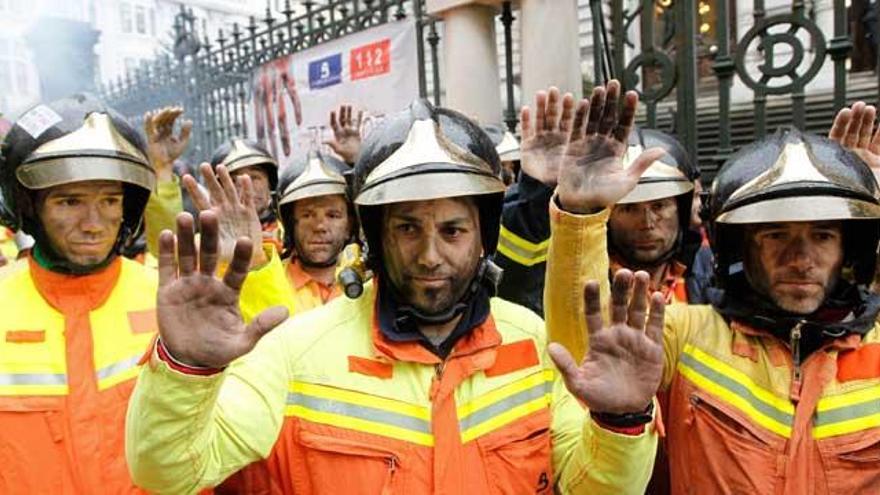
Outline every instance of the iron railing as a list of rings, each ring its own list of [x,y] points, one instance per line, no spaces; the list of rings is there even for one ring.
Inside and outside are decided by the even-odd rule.
[[[418,57],[420,62],[419,91],[421,96],[428,97],[429,86],[426,73],[425,50],[430,52],[433,74],[431,88],[435,102],[440,99],[437,53],[439,38],[435,19],[423,14],[424,0],[351,0],[301,1],[306,13],[295,15],[289,0],[280,15],[267,8],[263,19],[252,17],[246,25],[233,24],[231,30],[220,30],[212,41],[208,33],[198,31],[198,21],[189,9],[182,7],[174,21],[174,56],[164,56],[100,88],[102,95],[107,102],[139,126],[144,112],[163,106],[177,104],[183,105],[195,125],[188,156],[203,159],[226,138],[247,133],[246,111],[251,73],[266,62],[379,25],[411,16],[417,20]]]
[[[775,129],[768,127],[768,98],[787,98],[785,123],[802,129],[817,128],[807,118],[816,109],[808,103],[805,88],[816,76],[827,61],[833,64],[832,114],[852,100],[847,91],[847,59],[853,45],[847,31],[847,10],[844,0],[827,0],[833,3],[833,35],[828,41],[803,0],[793,0],[787,12],[768,16],[764,0],[752,0],[754,24],[738,39],[731,32],[731,0],[640,0],[635,8],[627,10],[623,1],[612,0],[609,18],[601,14],[602,0],[591,0],[595,45],[607,49],[594,51],[594,66],[604,69],[595,71],[596,82],[600,84],[607,73],[621,75],[625,87],[638,90],[645,107],[643,122],[647,127],[660,127],[667,122],[692,155],[699,158],[701,168],[710,174],[745,140],[761,138]],[[711,54],[698,55],[698,7],[703,2],[715,11],[715,38]],[[751,125],[746,129],[733,127],[736,121],[730,90],[736,78],[753,92],[752,107],[748,109]],[[700,80],[697,68],[698,57],[711,57],[715,81]],[[717,100],[717,108],[701,112],[697,108],[701,98]],[[601,43],[609,19],[614,37],[610,43]],[[640,46],[637,51],[630,35],[637,20]],[[666,29],[658,38],[657,31],[662,18],[658,13],[668,13]],[[671,119],[658,114],[662,104],[674,114]],[[627,52],[635,52],[627,60]],[[832,124],[829,117],[825,129]],[[776,118],[771,124],[780,125]]]
[[[847,12],[844,0],[825,0],[833,4],[833,34],[828,41],[803,0],[793,0],[786,12],[767,16],[764,0],[752,0],[754,25],[738,38],[731,28],[733,0],[638,0],[635,8],[627,9],[623,0],[589,0],[593,29],[594,82],[600,84],[613,76],[622,80],[625,87],[639,90],[644,105],[642,124],[674,132],[709,176],[740,144],[761,137],[783,123],[811,130],[827,130],[832,114],[856,97],[865,97],[865,88],[848,93],[847,61],[852,46],[847,27]],[[347,0],[301,1],[306,13],[295,15],[287,0],[285,9],[274,17],[269,8],[262,19],[251,18],[249,24],[219,32],[212,43],[207,33],[197,33],[197,21],[188,10],[182,10],[175,24],[175,57],[166,56],[104,87],[103,95],[111,104],[136,121],[146,110],[174,103],[183,104],[196,124],[190,154],[203,158],[225,138],[247,132],[245,114],[250,73],[270,60],[394,20],[409,17],[417,20],[420,95],[441,104],[441,88],[438,46],[442,31],[439,20],[424,14],[424,0]],[[514,99],[513,25],[515,17],[510,2],[504,2],[498,16],[504,29],[503,50],[507,103],[502,116],[509,129],[515,130],[518,122]],[[700,43],[697,22],[700,3],[710,4],[715,11],[715,39],[709,55]],[[805,89],[827,62],[833,64],[833,87],[829,103],[820,95],[807,95]],[[730,90],[737,79],[754,94],[749,108],[736,108]],[[705,63],[708,55],[712,73],[700,75],[696,63]],[[717,108],[708,108],[699,102],[717,98]],[[877,98],[876,77],[868,95]],[[815,123],[818,114],[828,123]],[[637,31],[638,44],[630,38]],[[785,47],[784,54],[776,54],[779,47]]]

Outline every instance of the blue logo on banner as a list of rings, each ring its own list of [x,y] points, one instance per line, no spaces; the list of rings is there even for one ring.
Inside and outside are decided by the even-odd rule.
[[[328,57],[313,61],[309,63],[309,85],[310,89],[320,89],[341,83],[342,67],[342,63],[341,54],[335,54]]]

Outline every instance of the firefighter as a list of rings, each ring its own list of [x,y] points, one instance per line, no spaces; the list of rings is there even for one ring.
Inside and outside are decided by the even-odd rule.
[[[123,452],[125,413],[141,359],[156,334],[157,272],[120,256],[122,250],[141,230],[142,216],[156,177],[146,154],[145,143],[120,115],[88,95],[78,95],[32,108],[19,119],[3,142],[0,181],[11,227],[32,235],[36,243],[24,266],[0,279],[0,412],[0,494],[63,493],[67,494],[140,493],[131,480]],[[281,268],[277,258],[265,268],[255,271],[248,284],[259,292],[270,285],[264,274],[276,274]],[[229,229],[229,235],[215,242],[225,244],[246,233]],[[225,209],[208,213],[232,218],[241,212]],[[245,213],[257,221],[254,208]]]
[[[161,493],[189,493],[215,484],[245,464],[269,456],[282,493],[642,493],[651,471],[656,444],[651,399],[659,381],[662,352],[658,338],[665,307],[658,293],[653,295],[650,316],[633,314],[632,328],[619,321],[591,335],[591,352],[582,366],[572,365],[556,370],[546,350],[544,322],[530,311],[492,296],[498,272],[489,261],[497,242],[503,191],[498,157],[487,135],[464,115],[419,101],[402,113],[391,116],[365,139],[354,173],[355,202],[367,242],[369,262],[377,277],[358,299],[340,298],[280,325],[284,313],[272,308],[245,327],[234,313],[234,301],[219,302],[210,311],[198,308],[201,298],[233,293],[245,274],[239,268],[251,245],[241,243],[225,282],[204,276],[190,262],[175,273],[170,233],[161,237],[162,298],[193,302],[159,314],[162,335],[138,383],[128,416],[127,455],[139,485]],[[634,115],[599,114],[605,125],[627,132]],[[212,253],[203,251],[201,271],[213,271]],[[191,236],[179,235],[178,248],[191,253]],[[632,297],[636,306],[648,298],[645,284]]]
[[[706,303],[712,268],[711,249],[703,245],[699,231],[692,228],[692,206],[698,203],[694,190],[699,181],[699,172],[684,148],[673,136],[653,129],[637,128],[630,133],[624,161],[630,166],[646,150],[661,154],[640,179],[638,186],[612,209],[608,232],[613,267],[648,271],[651,276],[650,289],[661,291],[668,301]],[[524,165],[520,180],[506,195],[501,232],[496,260],[506,273],[499,290],[500,296],[543,314],[545,267],[550,234],[549,202],[557,182],[558,170],[556,157],[563,152],[569,141],[580,139],[584,132],[584,114],[591,107],[587,99],[576,105],[571,95],[561,95],[554,87],[549,92],[537,94],[534,120],[531,109],[525,108],[522,114],[524,143],[522,154]],[[591,97],[597,105],[598,93],[599,89]],[[609,90],[618,83],[614,81],[609,84]]]
[[[341,252],[354,238],[356,224],[353,206],[349,200],[347,183],[344,175],[352,170],[345,163],[319,152],[313,152],[306,159],[296,162],[282,174],[278,205],[279,214],[284,230],[284,255],[287,274],[294,293],[294,311],[301,312],[323,305],[342,292],[336,280],[337,263]]]
[[[880,230],[880,190],[864,161],[832,140],[785,128],[770,137],[747,146],[730,158],[716,176],[708,200],[708,231],[715,254],[716,292],[709,305],[673,305],[668,308],[664,332],[666,364],[661,389],[668,393],[669,409],[665,412],[672,493],[870,493],[880,484],[880,467],[874,462],[880,449],[880,403],[877,399],[880,377],[878,362],[880,297],[866,290],[874,274]],[[600,302],[608,289],[605,229],[609,208],[635,185],[619,179],[622,145],[612,144],[590,164],[564,166],[586,183],[623,183],[617,188],[560,187],[551,215],[554,230],[548,262],[547,313],[549,334],[576,351],[587,346],[571,329],[600,320]],[[587,321],[569,317],[573,310],[555,303],[556,298],[582,292],[586,280],[599,279],[587,285]],[[613,293],[627,290],[626,284],[614,282]]]
[[[273,200],[278,182],[278,163],[264,147],[252,140],[236,137],[228,140],[217,147],[211,157],[210,163],[215,172],[219,165],[225,166],[234,180],[241,176],[246,175],[250,178],[254,191],[254,200],[263,228],[263,238],[265,242],[274,244],[280,252],[282,234],[279,228],[275,206]]]

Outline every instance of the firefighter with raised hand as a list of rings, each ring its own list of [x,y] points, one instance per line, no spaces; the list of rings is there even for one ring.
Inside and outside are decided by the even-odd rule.
[[[656,447],[652,401],[662,366],[660,335],[665,304],[656,294],[649,310],[646,278],[638,276],[631,305],[626,291],[617,291],[615,301],[622,310],[610,325],[591,327],[591,352],[581,365],[565,361],[558,372],[547,353],[543,320],[526,309],[492,297],[498,273],[488,260],[496,246],[503,190],[498,157],[487,135],[474,123],[458,113],[419,101],[400,114],[391,116],[365,140],[355,171],[355,202],[366,235],[370,266],[378,276],[359,299],[341,298],[288,321],[267,335],[278,315],[266,313],[247,328],[234,315],[233,294],[243,275],[238,269],[223,282],[200,274],[191,260],[175,271],[170,234],[163,237],[160,340],[138,383],[128,415],[127,455],[138,484],[159,493],[190,493],[218,483],[235,470],[272,453],[270,468],[283,493],[642,493],[650,475]],[[615,104],[596,116],[604,128],[627,131],[636,108],[631,101],[618,121]],[[189,230],[181,232],[177,250],[192,253]],[[250,255],[241,244],[233,268]],[[201,250],[202,263],[213,269],[210,251]],[[204,300],[217,301],[215,306],[202,307]],[[165,306],[165,299],[184,302]]]
[[[64,493],[77,494],[142,493],[132,483],[124,454],[124,418],[141,359],[155,337],[158,328],[154,295],[158,287],[156,270],[119,256],[125,246],[140,233],[144,209],[156,180],[142,138],[120,115],[88,95],[77,95],[54,102],[38,105],[22,115],[4,141],[0,163],[0,183],[11,226],[34,237],[33,251],[21,267],[0,279],[0,392],[0,449],[3,465],[0,476],[0,494]],[[270,286],[261,269],[247,279],[251,288],[240,298],[243,303]],[[233,232],[225,240],[209,239],[209,247],[247,235],[247,231]],[[222,217],[233,217],[242,211],[220,210]]]
[[[253,187],[254,202],[262,225],[264,243],[271,243],[280,251],[282,247],[280,230],[273,198],[278,184],[278,163],[266,149],[255,141],[243,138],[235,137],[226,141],[216,148],[210,160],[211,167],[217,174],[217,167],[223,165],[228,171],[235,183],[239,184],[238,178],[247,175]]]
[[[709,305],[671,305],[667,310],[664,332],[665,368],[661,390],[668,392],[669,408],[665,413],[672,493],[870,493],[880,484],[880,468],[875,461],[880,450],[880,401],[876,400],[880,379],[876,350],[880,345],[880,297],[865,290],[874,273],[880,224],[880,191],[865,162],[832,140],[785,128],[774,135],[743,148],[726,162],[716,177],[708,199],[708,233],[716,256],[715,279],[719,290]],[[600,190],[596,186],[621,171],[620,165],[608,168],[570,162],[564,167],[574,180],[558,188],[549,258],[546,300],[549,333],[566,342],[577,342],[576,328],[584,323],[569,316],[571,308],[555,298],[582,292],[588,279],[599,280],[600,292],[606,293],[607,253],[604,243],[608,208],[629,192]],[[587,307],[598,304],[594,282],[588,285]]]

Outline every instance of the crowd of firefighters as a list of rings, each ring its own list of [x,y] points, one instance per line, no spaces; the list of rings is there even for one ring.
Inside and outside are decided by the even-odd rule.
[[[82,94],[35,106],[18,119],[0,146],[0,467],[1,494],[241,493],[282,494],[772,493],[777,494],[875,493],[880,488],[880,296],[873,291],[880,237],[880,139],[874,107],[860,102],[839,112],[827,138],[788,127],[744,147],[727,160],[705,192],[695,161],[673,135],[634,125],[639,99],[613,80],[580,101],[551,87],[521,111],[521,139],[420,99],[362,136],[362,115],[347,105],[329,115],[335,139],[282,171],[268,150],[244,137],[233,137],[197,168],[182,163],[193,127],[177,106],[146,113],[142,131],[94,97]]]

